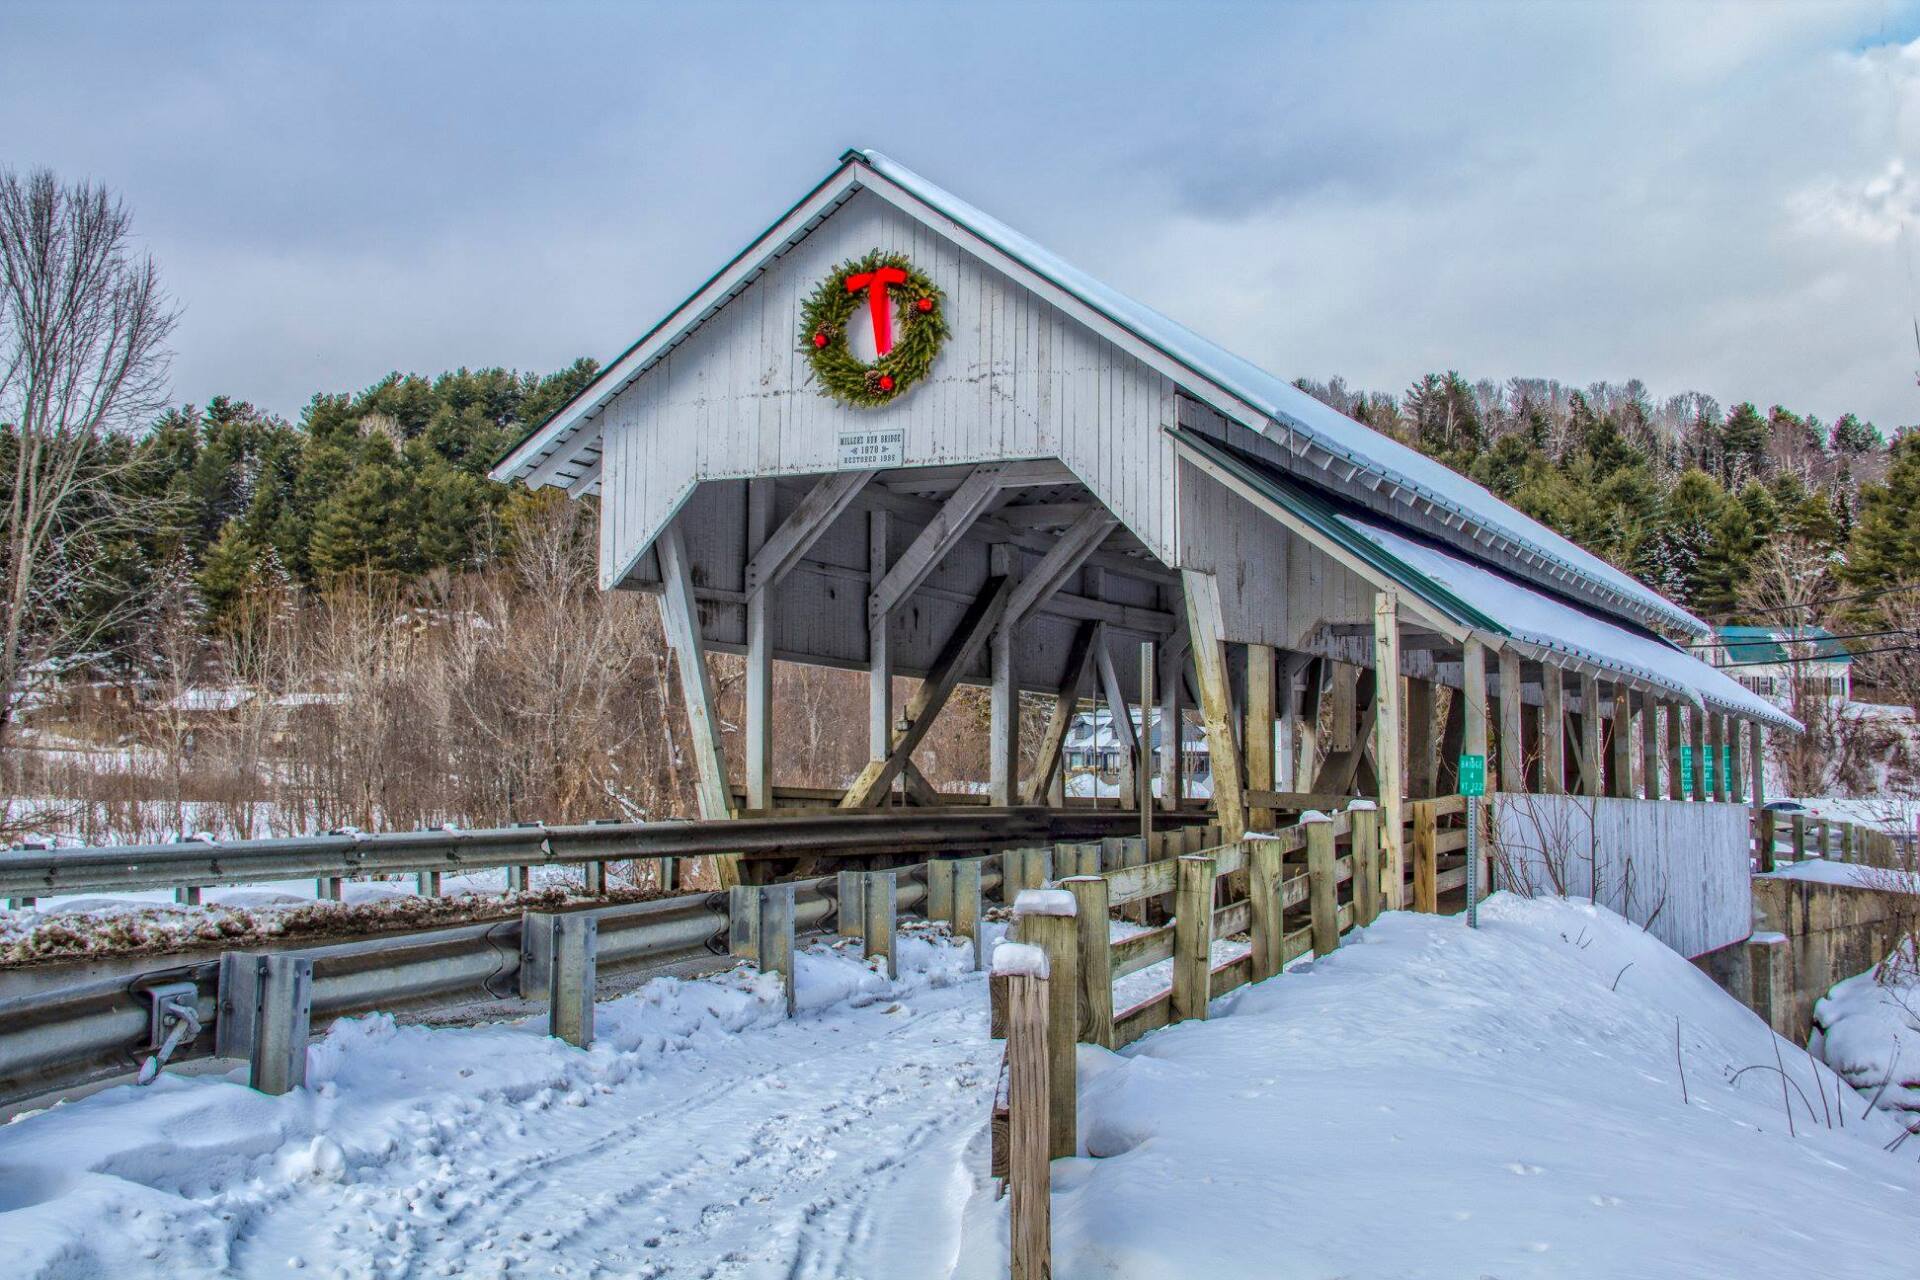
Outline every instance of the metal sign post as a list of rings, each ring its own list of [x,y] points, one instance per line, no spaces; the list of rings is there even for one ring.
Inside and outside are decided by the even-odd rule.
[[[1458,776],[1461,795],[1467,799],[1466,814],[1466,911],[1469,927],[1477,929],[1477,904],[1479,896],[1480,834],[1481,799],[1486,790],[1486,756],[1479,754],[1462,754],[1459,758]]]

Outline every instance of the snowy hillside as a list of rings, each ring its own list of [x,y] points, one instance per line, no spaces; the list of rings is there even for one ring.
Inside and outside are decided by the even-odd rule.
[[[210,1276],[872,1277],[1004,1276],[1006,1207],[985,1182],[983,1130],[1001,1052],[986,1036],[984,982],[947,943],[905,937],[898,984],[824,947],[802,956],[802,1016],[781,1019],[776,981],[739,974],[689,983],[664,978],[599,1008],[600,1043],[585,1053],[542,1038],[536,1025],[434,1030],[370,1018],[340,1025],[310,1051],[310,1091],[268,1100],[225,1078],[167,1078],[147,1092],[120,1088],[0,1127],[0,1227],[12,1276]],[[1390,914],[1329,959],[1217,1001],[1214,1020],[1156,1032],[1121,1054],[1082,1049],[1082,1158],[1055,1164],[1056,1276],[1197,1280],[1242,1276],[1879,1277],[1913,1272],[1920,1149],[1883,1153],[1898,1128],[1783,1043],[1796,1135],[1788,1135],[1772,1036],[1689,965],[1620,919],[1587,907],[1497,898],[1472,934],[1459,919]]]

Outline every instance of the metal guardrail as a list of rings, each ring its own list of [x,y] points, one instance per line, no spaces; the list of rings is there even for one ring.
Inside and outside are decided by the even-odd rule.
[[[172,1053],[170,1063],[214,1056],[221,1016],[218,958],[0,1000],[0,1104],[8,1104],[130,1072],[157,1041],[152,992],[190,982],[200,1022],[200,1033]],[[481,996],[516,997],[523,951],[521,918],[281,952],[312,961],[312,1025],[316,1031],[340,1017]],[[588,910],[598,924],[598,965],[607,968],[663,968],[703,955],[726,956],[727,896],[706,893]],[[836,878],[831,876],[795,884],[795,930],[818,931],[834,916]],[[924,865],[901,870],[896,909],[903,912],[921,907],[926,899]],[[1001,876],[988,870],[982,887],[997,888]]]
[[[508,866],[598,862],[724,854],[907,853],[967,849],[985,850],[1130,832],[1138,817],[1121,810],[1058,810],[1021,807],[812,813],[724,820],[513,827],[124,846],[0,851],[0,897],[13,899],[92,892],[195,887],[276,880],[481,869]]]

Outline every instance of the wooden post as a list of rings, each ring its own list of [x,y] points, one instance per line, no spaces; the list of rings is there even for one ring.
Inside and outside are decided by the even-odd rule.
[[[1561,668],[1542,663],[1541,750],[1540,792],[1544,794],[1563,794],[1566,789],[1566,720],[1563,677]]]
[[[1044,954],[1029,946],[1003,946],[996,958],[995,981],[1003,981],[1006,1012],[1008,1089],[1008,1178],[1012,1280],[1051,1280],[1050,1195],[1051,1120],[1049,1111],[1052,1095],[1049,1012],[1052,983]]]
[[[1688,708],[1688,728],[1692,757],[1692,796],[1695,801],[1705,801],[1710,798],[1706,793],[1705,714],[1702,710]]]
[[[1319,720],[1328,660],[1314,657],[1305,669],[1299,714],[1296,723],[1298,750],[1293,790],[1310,791],[1318,769]]]
[[[1604,776],[1605,766],[1602,750],[1602,716],[1599,680],[1589,672],[1580,676],[1581,698],[1580,745],[1582,780],[1581,794],[1593,797],[1605,796]]]
[[[1358,694],[1358,668],[1348,663],[1332,662],[1330,668],[1329,687],[1332,707],[1331,722],[1326,745],[1329,753],[1349,751],[1355,746],[1355,731],[1359,717]]]
[[[1498,787],[1503,791],[1523,793],[1527,790],[1524,734],[1522,726],[1524,712],[1520,654],[1513,645],[1502,647],[1498,655],[1499,691],[1500,695]]]
[[[1485,757],[1488,749],[1487,697],[1485,647],[1478,639],[1468,638],[1463,645],[1463,686],[1461,693],[1464,706],[1462,733],[1461,754]]]
[[[1765,763],[1764,746],[1764,725],[1757,719],[1749,722],[1748,728],[1749,738],[1748,764],[1751,780],[1751,803],[1757,808],[1766,804],[1764,772]]]
[[[928,877],[927,918],[947,923],[951,937],[968,939],[970,945],[974,969],[980,969],[982,959],[979,938],[979,924],[982,906],[981,859],[937,859],[927,863]]]
[[[1003,903],[1013,904],[1022,891],[1041,888],[1054,877],[1052,866],[1052,849],[1044,846],[1007,849],[1003,855],[1003,869],[1001,893]]]
[[[1276,791],[1275,721],[1276,717],[1276,653],[1271,645],[1247,644],[1246,720],[1243,737],[1248,791]],[[1248,807],[1248,825],[1262,831],[1272,830],[1276,819],[1274,810],[1267,807]]]
[[[1718,712],[1705,712],[1706,762],[1705,768],[1708,782],[1702,797],[1716,802],[1726,799],[1726,786],[1724,762],[1721,750],[1724,733],[1724,720]]]
[[[1017,803],[1020,750],[1020,713],[1015,640],[1019,620],[1009,608],[995,627],[989,641],[989,804],[1006,807]],[[996,543],[989,548],[991,575],[1018,584],[1018,549],[1007,543]]]
[[[1212,775],[1211,787],[1213,804],[1225,842],[1239,842],[1247,829],[1247,814],[1232,699],[1224,624],[1217,579],[1213,574],[1185,569],[1182,574],[1190,640],[1208,738]],[[1270,718],[1264,734],[1271,743]],[[1181,744],[1175,741],[1174,749],[1177,754]]]
[[[1377,816],[1375,853],[1384,855],[1386,909],[1399,910],[1405,905],[1405,894],[1403,709],[1401,704],[1400,651],[1397,592],[1388,590],[1376,593],[1374,623],[1376,734],[1375,758],[1380,812]],[[1371,891],[1378,896],[1381,886],[1381,875],[1374,874]],[[1376,896],[1373,911],[1377,915],[1382,900]]]
[[[595,916],[584,912],[567,912],[550,916],[549,979],[548,989],[549,1035],[580,1048],[590,1047],[594,1038],[594,1001],[597,971],[596,957],[597,923]]]
[[[773,809],[771,765],[772,728],[771,723],[772,691],[771,610],[774,582],[762,582],[749,589],[746,605],[745,709],[744,740],[747,809],[767,813]],[[765,548],[774,526],[775,482],[769,478],[747,481],[747,520],[746,543],[750,557],[757,557]]]
[[[1338,946],[1337,887],[1335,857],[1335,837],[1330,817],[1315,813],[1302,816],[1301,825],[1307,828],[1306,843],[1311,934],[1314,953],[1318,956],[1330,955]]]
[[[1759,870],[1764,873],[1776,870],[1777,816],[1774,811],[1762,808],[1757,813],[1756,851]]]
[[[891,516],[886,510],[872,510],[868,516],[869,644],[868,707],[869,761],[884,761],[890,753],[893,733],[891,616],[884,611],[876,615],[871,611],[872,593],[877,591],[890,565]]]
[[[1076,905],[1080,997],[1079,1041],[1110,1049],[1114,1048],[1114,1013],[1109,916],[1109,881],[1098,875],[1084,875],[1061,880],[1061,887],[1073,894]]]
[[[1631,694],[1624,682],[1614,682],[1612,686],[1611,740],[1611,776],[1608,794],[1617,798],[1628,798],[1633,795],[1631,761],[1632,732],[1631,719]]]
[[[730,954],[751,961],[763,974],[776,972],[782,975],[787,1012],[791,1015],[796,1007],[794,967],[794,885],[790,882],[776,885],[736,885],[729,889],[729,934]]]
[[[1428,799],[1436,794],[1438,760],[1434,721],[1436,708],[1434,683],[1410,676],[1406,681],[1405,735],[1407,742],[1406,754],[1408,765],[1406,792],[1409,799]]]
[[[1187,641],[1183,628],[1160,647],[1157,680],[1160,702],[1161,752],[1159,760],[1161,784],[1160,805],[1170,812],[1178,810],[1184,791],[1184,675]]]
[[[1172,1016],[1175,1020],[1206,1019],[1210,994],[1211,947],[1215,860],[1203,855],[1183,855],[1177,862]]]
[[[1374,922],[1381,910],[1382,893],[1381,854],[1382,814],[1370,801],[1356,800],[1349,805],[1353,876],[1353,911],[1355,925],[1363,927]]]
[[[1150,641],[1142,641],[1138,650],[1141,716],[1138,732],[1139,750],[1135,773],[1137,791],[1136,803],[1140,820],[1140,830],[1143,847],[1150,850],[1152,844],[1154,803],[1152,793],[1152,779],[1155,772],[1153,738],[1154,677],[1156,660],[1156,645]]]
[[[1681,800],[1686,799],[1688,780],[1683,770],[1682,746],[1683,724],[1683,709],[1679,703],[1667,703],[1664,709],[1665,714],[1667,770],[1667,795],[1670,800]]]
[[[1640,698],[1641,769],[1639,795],[1648,800],[1658,800],[1661,794],[1659,722],[1657,701],[1651,693],[1642,693]]]
[[[1048,1010],[1049,1150],[1053,1158],[1072,1157],[1077,1149],[1077,1088],[1076,1051],[1079,1023],[1078,933],[1075,900],[1070,893],[1059,890],[1026,890],[1014,905],[1015,930],[1020,942],[1038,946],[1045,954],[1049,976]]]
[[[654,544],[664,583],[658,602],[665,637],[672,650],[689,726],[686,747],[695,764],[697,798],[702,819],[717,819],[733,817],[719,722],[706,663],[690,562],[677,518],[664,528]],[[714,864],[723,888],[738,884],[738,856],[717,854]]]
[[[1743,760],[1743,738],[1739,717],[1729,716],[1725,720],[1726,771],[1728,780],[1728,795],[1732,802],[1745,803],[1746,772]]]
[[[1275,839],[1251,838],[1243,844],[1248,862],[1252,979],[1257,982],[1273,977],[1281,971],[1285,932],[1280,894],[1283,872],[1283,861],[1279,842]]]
[[[1807,819],[1805,813],[1793,813],[1791,817],[1791,850],[1793,859],[1797,862],[1805,860],[1807,856]]]
[[[1416,802],[1413,807],[1413,860],[1414,866],[1413,911],[1429,913],[1437,912],[1437,817],[1432,802]]]

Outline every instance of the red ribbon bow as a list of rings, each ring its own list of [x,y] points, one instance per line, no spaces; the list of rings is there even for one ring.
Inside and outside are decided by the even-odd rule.
[[[879,267],[875,271],[851,275],[845,284],[850,293],[859,293],[863,288],[867,290],[877,355],[883,356],[889,352],[893,344],[890,307],[886,291],[888,285],[906,283],[907,273],[899,267]]]

